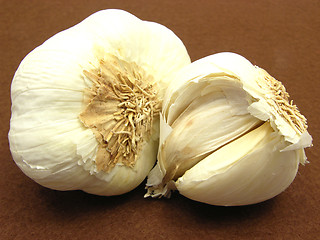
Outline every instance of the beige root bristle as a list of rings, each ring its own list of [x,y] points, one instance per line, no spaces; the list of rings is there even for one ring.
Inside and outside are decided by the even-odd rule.
[[[107,55],[104,59],[100,60],[99,68],[91,70],[84,70],[84,74],[92,83],[92,87],[86,90],[84,100],[85,108],[79,117],[83,124],[94,132],[99,145],[95,161],[98,170],[102,170],[108,172],[117,164],[122,164],[129,167],[133,167],[137,159],[137,155],[141,148],[145,140],[147,140],[151,134],[154,117],[158,115],[162,104],[158,98],[156,88],[152,77],[146,74],[143,69],[133,62],[127,62],[112,55]]]
[[[258,83],[261,88],[267,88],[271,93],[266,96],[268,104],[274,108],[292,127],[296,132],[300,135],[307,130],[307,121],[305,117],[300,113],[296,105],[293,104],[293,100],[290,101],[290,97],[282,83],[271,76],[268,72],[261,68],[256,67],[260,73],[264,78],[264,83],[258,82]]]

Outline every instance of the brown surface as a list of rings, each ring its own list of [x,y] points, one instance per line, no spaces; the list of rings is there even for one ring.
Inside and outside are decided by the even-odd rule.
[[[0,41],[1,45],[0,70],[1,75],[0,114],[2,126],[0,130],[1,163],[0,174],[0,239],[179,239],[319,239],[320,227],[320,169],[318,141],[320,128],[319,121],[319,81],[320,5],[319,1],[299,0],[271,1],[219,0],[169,1],[134,1],[128,0],[100,1],[96,0],[88,1],[35,1],[1,0],[0,5]],[[310,162],[306,167],[301,166],[294,182],[285,192],[273,199],[260,204],[243,207],[216,207],[194,202],[176,194],[169,200],[143,199],[144,190],[142,185],[131,193],[116,197],[98,197],[79,192],[58,192],[41,187],[25,176],[13,162],[8,147],[7,133],[9,129],[10,107],[10,82],[19,63],[26,54],[49,37],[58,32],[75,24],[97,10],[105,8],[122,8],[143,19],[159,22],[172,29],[185,43],[193,60],[219,51],[233,51],[242,54],[254,63],[264,68],[284,83],[295,102],[308,120],[310,132],[314,139],[314,147],[306,151]]]

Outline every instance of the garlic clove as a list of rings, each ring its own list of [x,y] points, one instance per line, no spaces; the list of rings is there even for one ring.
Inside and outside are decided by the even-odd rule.
[[[234,100],[233,96],[241,95],[237,89],[234,85],[238,86],[238,81],[226,81],[218,87],[215,85],[221,83],[220,76],[209,75],[214,84],[207,83],[201,84],[197,84],[199,92],[197,96],[175,120],[171,126],[173,130],[162,145],[164,151],[160,151],[159,158],[161,163],[162,169],[166,169],[166,174],[165,178],[171,179],[175,179],[180,176],[188,169],[201,160],[209,154],[240,136],[244,133],[259,125],[261,121],[244,111],[249,105],[245,102],[234,104],[229,104]],[[230,98],[226,98],[226,95],[230,95]],[[208,131],[208,129],[214,129],[214,131]]]
[[[300,152],[289,151],[280,153],[280,149],[286,144],[279,134],[275,133],[267,121],[261,126],[236,140],[226,145],[198,163],[177,180],[176,186],[181,194],[191,199],[214,205],[220,205],[229,206],[253,204],[269,199],[277,195],[286,189],[293,180],[297,172],[300,159]]]
[[[11,88],[12,108],[9,137],[10,149],[14,160],[25,174],[43,186],[59,190],[71,190],[80,189],[90,193],[102,195],[116,195],[130,191],[141,183],[154,164],[158,148],[159,118],[156,112],[160,108],[165,88],[170,80],[169,76],[182,67],[190,63],[190,59],[182,42],[167,28],[159,24],[143,21],[124,11],[111,9],[97,12],[78,24],[53,36],[26,56],[15,73]],[[145,126],[144,122],[149,121],[148,133],[144,135],[142,127],[138,128],[136,133],[143,138],[132,141],[133,145],[138,144],[138,149],[132,158],[134,163],[129,162],[125,157],[111,166],[103,163],[104,155],[109,153],[101,151],[102,136],[104,140],[110,137],[105,131],[111,128],[113,135],[118,134],[123,137],[126,133],[119,128],[126,128],[125,121],[115,127],[121,117],[124,117],[133,124],[131,130],[139,124]],[[126,79],[126,84],[142,96],[135,106],[139,115],[128,114],[124,116],[121,111],[129,111],[133,106],[126,97],[120,97],[116,100],[101,99],[105,92],[109,95],[121,89],[120,79]],[[99,152],[102,160],[101,167],[97,166],[97,156]],[[116,88],[112,91],[105,91],[112,85]],[[153,94],[153,100],[149,103],[151,89]],[[108,107],[102,114],[100,106]],[[142,104],[148,112],[142,114]],[[154,106],[152,110],[147,106]],[[119,113],[113,113],[116,109]]]
[[[304,148],[312,145],[312,139],[307,130],[306,120],[293,104],[281,83],[243,57],[233,53],[219,53],[199,60],[184,68],[175,75],[176,85],[171,84],[164,98],[160,128],[160,144],[157,164],[148,176],[146,197],[170,196],[171,190],[178,190],[182,194],[195,200],[217,205],[242,205],[255,203],[266,200],[280,193],[288,187],[296,175],[299,163],[305,164],[306,160]]]

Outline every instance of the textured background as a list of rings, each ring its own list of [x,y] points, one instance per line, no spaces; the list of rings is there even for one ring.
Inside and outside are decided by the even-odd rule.
[[[320,227],[320,168],[318,143],[320,135],[319,115],[319,84],[320,2],[307,0],[262,1],[235,0],[151,1],[144,0],[84,1],[35,1],[1,0],[0,5],[0,115],[1,119],[0,140],[0,239],[183,239],[319,239]],[[25,176],[14,163],[9,152],[7,136],[10,116],[10,85],[14,72],[25,55],[52,35],[77,23],[96,11],[107,8],[120,8],[128,11],[144,20],[156,21],[172,29],[184,42],[193,60],[221,51],[233,51],[243,55],[255,64],[264,68],[284,84],[301,111],[308,118],[309,130],[314,139],[314,147],[307,150],[309,164],[301,166],[294,182],[287,190],[274,199],[256,205],[241,207],[216,207],[194,202],[175,193],[170,200],[143,199],[144,185],[129,193],[116,197],[98,197],[78,191],[70,192],[59,192],[41,187]]]

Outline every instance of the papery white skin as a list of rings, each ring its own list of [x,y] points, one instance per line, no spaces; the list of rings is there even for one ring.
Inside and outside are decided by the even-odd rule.
[[[145,196],[170,196],[171,190],[178,190],[183,195],[194,200],[214,205],[221,205],[228,206],[254,204],[272,198],[286,189],[295,178],[299,163],[306,163],[304,148],[312,145],[312,139],[307,131],[300,134],[277,112],[268,105],[265,99],[269,89],[261,88],[258,84],[264,77],[246,58],[234,53],[218,53],[199,60],[184,68],[175,75],[175,84],[171,84],[166,93],[163,103],[162,118],[160,122],[160,143],[157,164],[149,174],[147,184],[148,192]],[[175,176],[170,175],[173,169],[178,169]]]
[[[84,89],[90,86],[90,82],[83,76],[83,69],[95,67],[104,54],[111,54],[129,62],[134,62],[157,80],[161,89],[165,89],[170,79],[168,76],[180,68],[190,63],[190,59],[183,44],[173,32],[160,24],[143,21],[124,11],[111,9],[97,12],[78,24],[53,36],[26,56],[16,72],[11,86],[12,108],[9,137],[11,153],[16,163],[25,174],[43,186],[59,190],[73,190],[80,189],[87,192],[100,195],[116,195],[130,191],[141,183],[155,163],[158,145],[159,124],[155,119],[153,135],[140,153],[134,168],[130,168],[119,164],[108,173],[98,171],[93,163],[97,149],[98,143],[91,130],[83,126],[78,117],[83,107],[83,97]]]

